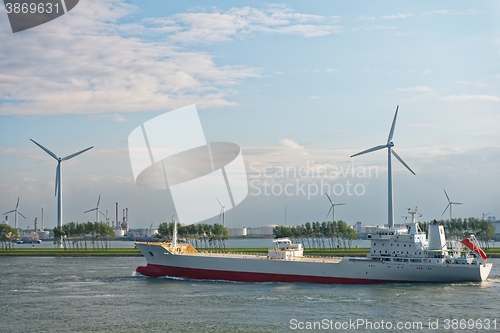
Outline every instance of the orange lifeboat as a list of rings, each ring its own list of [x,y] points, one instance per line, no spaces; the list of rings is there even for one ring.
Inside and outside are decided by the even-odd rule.
[[[459,242],[461,242],[463,244],[471,250],[477,255],[481,257],[484,260],[488,259],[485,253],[478,244],[474,243],[470,238],[465,238]]]

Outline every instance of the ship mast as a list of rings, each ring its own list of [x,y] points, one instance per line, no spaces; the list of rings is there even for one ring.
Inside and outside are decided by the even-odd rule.
[[[173,215],[172,218],[172,220],[174,224],[174,226],[172,238],[172,242],[171,246],[174,252],[177,244],[177,218],[176,220],[175,215]]]

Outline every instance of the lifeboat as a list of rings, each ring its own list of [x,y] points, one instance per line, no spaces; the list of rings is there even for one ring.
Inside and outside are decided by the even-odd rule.
[[[461,242],[463,244],[477,255],[481,257],[484,260],[488,259],[485,253],[478,244],[476,239],[472,240],[469,238],[465,238],[459,242]]]

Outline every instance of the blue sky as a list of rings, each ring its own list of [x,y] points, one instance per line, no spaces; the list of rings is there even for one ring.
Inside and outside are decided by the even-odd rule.
[[[101,210],[107,210],[114,221],[114,202],[129,208],[131,227],[137,228],[168,221],[175,211],[169,192],[143,189],[135,185],[128,155],[127,137],[134,128],[159,114],[195,103],[208,141],[231,141],[241,146],[251,186],[249,196],[226,215],[229,226],[254,226],[284,223],[284,209],[287,205],[287,224],[327,220],[328,200],[315,187],[325,183],[340,189],[331,199],[347,204],[336,209],[336,218],[350,223],[381,224],[387,221],[387,155],[381,151],[351,159],[349,155],[386,142],[395,108],[400,106],[394,140],[396,151],[418,175],[412,176],[399,162],[394,161],[395,220],[400,222],[408,207],[418,206],[425,220],[440,218],[447,202],[442,189],[446,189],[452,200],[465,203],[453,208],[455,217],[481,217],[482,213],[500,216],[498,194],[500,159],[500,4],[496,1],[421,1],[417,2],[383,1],[332,2],[204,1],[175,2],[155,1],[83,1],[62,17],[35,28],[12,35],[4,7],[0,7],[0,205],[1,213],[14,209],[17,197],[21,197],[19,209],[28,219],[20,221],[20,227],[32,226],[44,206],[46,229],[55,226],[56,200],[53,193],[56,162],[31,142],[30,137],[63,157],[92,145],[94,149],[63,164],[63,222],[93,220],[94,215],[82,212],[92,208],[101,194]],[[378,175],[359,177],[345,174],[351,167],[357,171],[377,167]],[[279,174],[280,169],[296,170],[309,167],[306,177]],[[347,181],[364,192],[360,195],[347,195]],[[264,195],[264,180],[275,188],[274,194]],[[288,184],[294,195],[275,195]],[[298,190],[303,183],[311,189],[305,196]],[[316,175],[312,170],[327,170],[327,174]]]

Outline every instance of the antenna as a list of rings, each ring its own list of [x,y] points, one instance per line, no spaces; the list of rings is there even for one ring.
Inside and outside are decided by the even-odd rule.
[[[14,212],[15,220],[15,228],[17,231],[18,227],[18,214],[22,216],[22,217],[26,219],[26,217],[20,212],[18,208],[20,199],[20,197],[18,197],[17,204],[16,203],[16,208],[13,210],[9,211],[3,214],[6,215]]]
[[[285,226],[287,226],[287,208],[285,204]]]
[[[449,197],[446,191],[444,189],[444,192],[448,201],[448,204],[442,214],[443,216],[444,214],[449,207],[450,209],[450,223],[452,219],[452,205],[456,204],[459,205],[463,205],[463,203],[453,202],[451,202]]]
[[[393,229],[394,225],[393,191],[392,176],[392,166],[391,159],[392,155],[398,159],[411,173],[415,175],[415,173],[411,169],[393,149],[394,145],[392,140],[394,133],[395,127],[398,111],[399,105],[397,107],[392,124],[388,138],[386,144],[377,146],[363,151],[350,156],[351,158],[357,156],[371,152],[386,148],[388,149],[388,227]]]
[[[327,197],[331,205],[330,209],[327,214],[327,218],[330,212],[331,210],[332,212],[332,222],[336,221],[334,219],[334,212],[335,206],[345,205],[345,203],[334,204],[326,192],[325,193],[325,194]]]
[[[61,171],[61,162],[68,160],[77,156],[94,147],[92,146],[90,147],[75,153],[62,158],[57,156],[52,152],[40,144],[36,142],[32,139],[29,139],[38,146],[58,162],[56,169],[55,191],[55,195],[57,195],[57,222],[58,227],[62,228],[62,197],[61,184],[62,180]],[[62,247],[62,238],[59,238],[59,246]]]
[[[119,230],[122,229],[118,226],[120,225],[119,222],[118,204],[118,202],[116,202],[115,207],[115,229]]]
[[[173,251],[175,251],[177,243],[177,219],[175,215],[172,215],[172,222],[174,223],[174,227],[173,231],[171,247]]]

